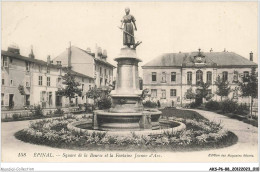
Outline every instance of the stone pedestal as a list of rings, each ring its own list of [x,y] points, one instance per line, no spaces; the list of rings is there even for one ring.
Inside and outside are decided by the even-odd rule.
[[[117,74],[115,90],[114,89],[111,93],[112,100],[112,107],[111,111],[114,112],[137,112],[142,110],[142,105],[140,101],[141,93],[142,95],[142,90],[140,90],[139,83],[138,67],[138,63],[142,61],[138,57],[137,59],[136,50],[129,48],[122,48],[119,55],[115,60],[118,64],[117,65]]]

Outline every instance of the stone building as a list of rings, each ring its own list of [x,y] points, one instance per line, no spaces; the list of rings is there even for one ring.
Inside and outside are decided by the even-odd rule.
[[[71,69],[79,73],[82,73],[93,78],[94,78],[96,87],[108,86],[112,84],[113,80],[113,70],[115,67],[107,61],[107,53],[105,49],[102,53],[102,49],[100,47],[96,47],[96,50],[92,53],[90,49],[84,50],[75,46],[70,46],[72,47],[63,52],[55,58],[54,57],[53,62],[59,65],[66,66],[68,66],[68,54],[70,51],[71,61]]]
[[[187,90],[191,88],[195,92],[198,87],[198,82],[202,81],[210,83],[209,92],[213,94],[213,100],[220,100],[220,97],[215,94],[217,89],[215,82],[218,76],[227,81],[231,87],[232,91],[228,96],[228,98],[236,100],[240,102],[249,103],[249,99],[240,97],[237,84],[243,75],[248,75],[251,71],[251,67],[257,67],[258,65],[253,62],[253,52],[250,53],[250,60],[247,59],[233,52],[213,52],[212,50],[209,52],[201,52],[200,49],[196,52],[182,53],[165,53],[154,59],[142,66],[143,72],[143,87],[149,89],[151,97],[150,98],[155,101],[160,101],[161,105],[166,106],[182,106],[191,102],[186,97]]]
[[[65,68],[58,64],[52,64],[48,55],[47,59],[47,63],[46,61],[36,59],[34,55],[32,50],[28,57],[20,55],[20,51],[18,47],[8,47],[7,51],[1,50],[1,71],[2,75],[1,86],[1,104],[2,110],[17,109],[23,109],[31,105],[40,105],[45,108],[64,107],[68,105],[68,98],[62,97],[56,94],[59,88],[64,87],[62,83],[62,77],[65,73]],[[94,78],[90,76],[71,70],[75,75],[76,79],[81,85],[80,87],[83,91],[82,97],[77,97],[73,100],[75,104],[81,104],[86,102],[86,98],[84,95],[88,90],[90,88],[94,87]]]

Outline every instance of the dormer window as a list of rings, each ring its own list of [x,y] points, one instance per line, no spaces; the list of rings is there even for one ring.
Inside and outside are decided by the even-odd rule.
[[[60,66],[61,66],[61,61],[57,61],[57,65]]]
[[[199,51],[197,55],[198,56],[194,56],[195,62],[196,63],[202,63],[204,59],[205,55],[204,57],[200,50],[202,49],[199,49]]]

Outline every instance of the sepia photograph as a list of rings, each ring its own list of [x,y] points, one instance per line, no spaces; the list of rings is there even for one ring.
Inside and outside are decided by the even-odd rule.
[[[88,1],[69,2],[47,1],[38,2],[4,1],[1,5],[1,163],[27,163],[27,167],[1,167],[1,171],[37,171],[29,163],[147,163],[210,163],[248,163],[248,165],[209,165],[203,170],[212,171],[259,171],[258,118],[258,18],[259,14],[257,1],[218,1],[189,2],[171,1],[167,2],[151,1],[142,2],[106,1],[102,2]],[[181,169],[187,171],[187,167],[183,164]],[[172,171],[177,170],[171,167]]]

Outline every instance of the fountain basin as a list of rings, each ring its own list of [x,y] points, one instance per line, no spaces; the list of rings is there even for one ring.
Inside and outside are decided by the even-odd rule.
[[[92,121],[91,119],[89,120],[83,120],[70,123],[67,126],[68,130],[81,134],[103,133],[106,133],[107,136],[126,137],[130,137],[134,135],[132,134],[139,136],[152,136],[161,135],[165,133],[173,133],[173,134],[179,131],[186,129],[186,125],[180,122],[174,121],[160,121],[160,129],[154,130],[149,130],[129,131],[103,131],[90,129],[92,128]],[[169,125],[166,127],[164,126]]]
[[[126,131],[124,130],[131,131],[136,131],[150,129],[154,130],[159,129],[159,121],[161,113],[161,112],[157,110],[149,111],[145,111],[130,113],[129,112],[123,113],[124,112],[119,113],[111,112],[103,110],[98,110],[93,113],[93,129],[97,130],[108,131]]]

